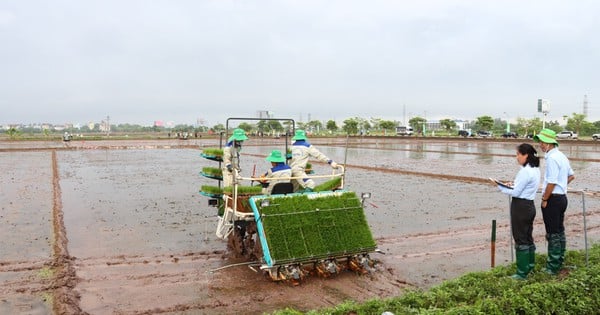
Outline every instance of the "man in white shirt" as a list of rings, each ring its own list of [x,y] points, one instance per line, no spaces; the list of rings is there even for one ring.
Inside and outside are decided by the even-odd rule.
[[[575,178],[573,170],[570,165],[568,158],[559,150],[555,131],[548,129],[543,129],[534,137],[534,141],[539,142],[541,150],[545,153],[545,172],[544,176],[541,207],[546,231],[546,238],[548,242],[548,256],[545,271],[550,274],[555,275],[561,270],[564,260],[564,256],[566,248],[566,240],[564,224],[564,215],[568,204],[567,195],[567,185]]]

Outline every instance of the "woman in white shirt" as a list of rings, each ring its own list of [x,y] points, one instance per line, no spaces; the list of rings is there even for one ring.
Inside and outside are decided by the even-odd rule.
[[[516,155],[517,162],[522,166],[510,188],[505,187],[498,185],[499,189],[504,193],[512,196],[511,207],[510,205],[512,231],[515,244],[517,263],[517,271],[512,277],[513,279],[524,280],[535,265],[535,246],[533,238],[533,223],[536,213],[534,201],[540,182],[540,160],[534,147],[526,142],[517,147]]]

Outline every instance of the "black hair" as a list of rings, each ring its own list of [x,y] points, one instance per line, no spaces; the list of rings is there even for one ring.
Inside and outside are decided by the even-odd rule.
[[[517,151],[521,154],[523,155],[527,155],[527,159],[523,165],[524,167],[528,164],[532,167],[539,167],[540,163],[540,160],[538,156],[537,157],[537,152],[533,146],[527,143],[523,143],[517,147]]]

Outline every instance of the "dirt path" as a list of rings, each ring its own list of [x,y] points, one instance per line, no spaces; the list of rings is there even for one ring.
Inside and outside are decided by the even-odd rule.
[[[72,264],[73,260],[68,251],[68,240],[64,223],[64,219],[61,196],[60,179],[56,151],[52,151],[52,168],[53,203],[53,225],[54,231],[53,254],[51,266],[52,270],[54,271],[50,286],[45,290],[53,290],[53,310],[58,314],[80,314],[84,313],[79,306],[79,295],[74,289],[77,283],[76,272]]]

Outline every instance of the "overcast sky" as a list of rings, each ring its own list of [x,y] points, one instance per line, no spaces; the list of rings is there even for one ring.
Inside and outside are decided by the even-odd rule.
[[[379,118],[402,121],[411,117],[471,119],[484,115],[502,118],[535,117],[538,97],[550,100],[550,119],[583,112],[584,94],[588,100],[588,121],[600,120],[600,1],[461,1],[457,0],[431,1],[217,1],[39,0],[1,0],[0,8],[0,124],[49,122],[57,124],[97,122],[110,115],[111,123],[132,123],[150,125],[156,120],[194,125],[199,118],[209,126],[224,122],[227,117],[254,117],[259,109],[272,111],[277,117],[342,121],[349,117]]]

